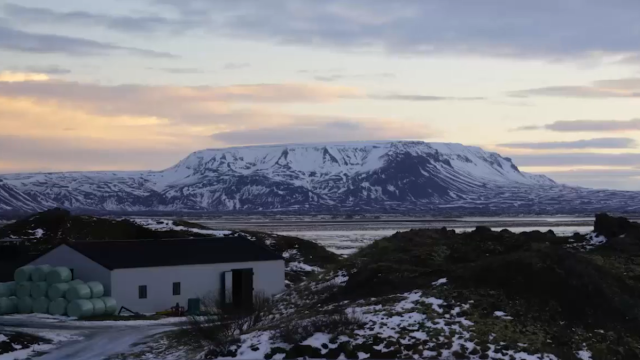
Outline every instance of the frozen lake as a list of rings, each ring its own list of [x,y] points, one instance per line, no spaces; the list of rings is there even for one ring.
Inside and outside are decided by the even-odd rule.
[[[298,237],[316,242],[339,254],[349,254],[366,245],[376,240],[393,234],[399,231],[421,228],[440,228],[445,227],[459,231],[471,231],[477,226],[488,226],[495,230],[508,229],[514,232],[520,232],[537,230],[544,231],[551,229],[558,235],[570,235],[576,232],[581,233],[589,233],[593,228],[594,217],[559,217],[539,217],[487,218],[482,217],[453,219],[413,218],[362,219],[345,220],[300,218],[296,219],[280,218],[267,220],[263,218],[239,218],[193,219],[189,220],[217,229],[242,230],[240,229],[254,230]]]

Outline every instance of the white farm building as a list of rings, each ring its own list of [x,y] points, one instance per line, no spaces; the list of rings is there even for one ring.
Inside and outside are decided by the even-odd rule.
[[[259,291],[271,296],[285,290],[285,265],[282,257],[263,246],[243,237],[222,237],[216,238],[167,239],[161,240],[96,241],[78,242],[60,245],[36,259],[30,265],[64,266],[71,269],[75,279],[98,281],[104,285],[106,295],[115,298],[118,304],[136,312],[151,313],[167,310],[178,303],[186,308],[188,299],[206,296],[225,296],[236,305],[250,302],[255,292]]]

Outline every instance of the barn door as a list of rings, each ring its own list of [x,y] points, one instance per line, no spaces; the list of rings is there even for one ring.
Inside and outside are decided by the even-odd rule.
[[[232,288],[231,292],[232,296],[232,301],[234,308],[244,310],[250,310],[253,306],[253,269],[237,269],[232,271]]]

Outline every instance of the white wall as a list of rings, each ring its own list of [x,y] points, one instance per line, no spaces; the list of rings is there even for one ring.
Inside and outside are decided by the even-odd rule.
[[[285,266],[283,260],[270,261],[178,266],[125,269],[117,269],[112,271],[111,284],[111,294],[117,301],[119,306],[124,306],[134,311],[145,313],[152,313],[168,309],[178,303],[187,309],[187,299],[204,296],[212,292],[216,297],[219,293],[221,276],[222,272],[231,270],[252,268],[254,273],[254,292],[262,291],[269,295],[274,295],[285,290]],[[147,299],[138,299],[138,289],[140,285],[147,285]],[[181,295],[173,296],[173,282],[181,282]]]
[[[75,278],[85,281],[98,281],[103,284],[105,291],[105,295],[109,295],[111,287],[111,274],[110,270],[84,256],[66,245],[61,245],[30,263],[30,265],[41,265],[48,264],[52,266],[62,266],[67,267],[73,270]]]

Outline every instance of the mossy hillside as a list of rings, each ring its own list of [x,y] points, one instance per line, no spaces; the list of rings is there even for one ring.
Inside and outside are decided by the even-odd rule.
[[[459,308],[455,316],[461,316],[473,323],[468,329],[466,349],[454,344],[460,334],[437,334],[433,331],[427,332],[428,340],[411,338],[415,328],[400,329],[398,344],[389,344],[386,355],[368,338],[357,345],[360,351],[385,357],[418,355],[405,349],[411,347],[418,352],[437,350],[435,354],[427,352],[435,358],[445,353],[456,358],[489,358],[491,354],[514,354],[520,352],[531,354],[550,354],[560,359],[577,359],[577,352],[588,348],[595,360],[640,358],[640,288],[638,283],[640,247],[640,239],[631,231],[636,226],[632,223],[613,233],[608,225],[597,228],[613,236],[602,245],[592,246],[588,236],[559,237],[552,232],[532,232],[517,234],[504,230],[497,232],[483,227],[469,233],[457,234],[450,230],[414,230],[395,234],[375,242],[342,261],[314,280],[297,286],[281,299],[281,315],[299,321],[353,308],[370,306],[394,317],[393,306],[408,292],[421,291],[427,296],[442,300],[444,315]],[[300,344],[288,344],[285,357],[315,356],[319,350],[324,358],[338,352],[330,345],[330,352]],[[411,310],[429,316],[442,317],[427,305]],[[354,357],[353,341],[346,341],[340,347],[342,353]],[[618,224],[601,214],[599,222]],[[335,336],[353,336],[348,331]],[[505,313],[506,317],[496,316],[496,312]],[[451,314],[446,321],[454,321],[455,317]],[[440,284],[436,281],[447,278],[447,282]]]

